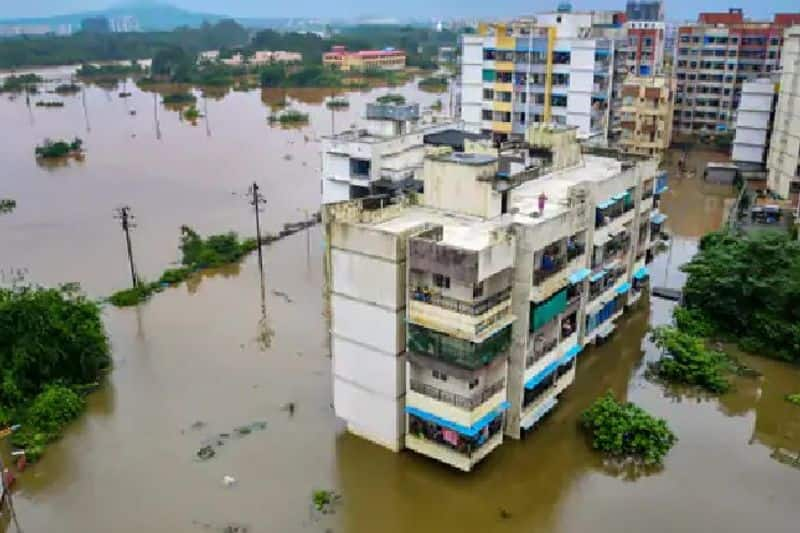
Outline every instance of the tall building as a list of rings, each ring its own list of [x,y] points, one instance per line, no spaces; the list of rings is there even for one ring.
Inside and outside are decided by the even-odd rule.
[[[655,161],[625,162],[612,158],[581,154],[576,139],[577,127],[530,126],[524,143],[509,143],[495,153],[442,152],[424,159],[424,193],[390,203],[373,197],[323,206],[328,257],[325,289],[329,303],[335,414],[345,420],[349,431],[396,451],[406,448],[467,472],[501,444],[505,436],[517,438],[534,427],[558,403],[560,394],[575,380],[576,359],[586,347],[607,337],[626,308],[636,302],[648,278],[646,264],[654,245],[660,241],[665,216],[654,210],[654,196],[665,189],[665,176],[657,173]]]
[[[628,21],[664,21],[664,9],[662,0],[628,0],[626,4],[626,9],[625,13]]]
[[[757,168],[763,170],[766,164],[772,132],[773,121],[777,99],[778,83],[770,78],[761,78],[742,83],[741,99],[737,115],[736,127],[731,157],[734,162],[745,165],[744,168]]]
[[[675,58],[676,96],[674,131],[685,134],[723,132],[733,128],[744,82],[767,75],[779,67],[780,62],[783,28],[794,23],[800,23],[800,14],[776,14],[772,22],[752,22],[745,19],[741,9],[732,9],[725,13],[700,13],[697,22],[679,27],[678,34],[677,53]]]
[[[780,89],[774,118],[773,129],[768,159],[768,188],[781,197],[790,199],[800,215],[800,26],[794,26],[787,29],[784,36],[784,47],[781,68]]]
[[[661,158],[668,148],[671,140],[674,90],[674,83],[671,78],[663,76],[642,77],[628,76],[622,88],[621,122],[622,133],[617,144],[624,153],[637,154],[652,157]]]
[[[447,117],[420,114],[419,105],[394,102],[376,102],[367,105],[365,127],[347,130],[322,138],[322,203],[327,204],[375,194],[393,194],[398,191],[418,190],[422,184],[418,175],[421,171],[425,154],[424,136],[457,126]]]
[[[462,117],[468,129],[492,133],[496,139],[522,138],[529,124],[542,122],[576,126],[581,137],[606,137],[608,128],[615,41],[602,35],[603,28],[620,24],[613,14],[556,12],[542,14],[508,23],[480,24],[477,35],[465,35],[462,40]]]
[[[649,21],[629,21],[625,23],[626,35],[619,50],[625,57],[625,64],[628,69],[628,73],[635,76],[649,76],[662,74],[665,51],[665,22]]]
[[[81,21],[81,31],[89,33],[108,33],[112,31],[111,25],[109,19],[104,16],[96,16],[92,17],[87,17]]]

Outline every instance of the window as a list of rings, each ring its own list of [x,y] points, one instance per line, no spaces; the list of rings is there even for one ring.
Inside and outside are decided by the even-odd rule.
[[[447,377],[448,377],[446,373],[435,370],[433,370],[432,374],[435,379],[438,379],[442,381],[447,381]]]
[[[436,287],[450,289],[450,277],[439,274],[433,274],[433,282]]]
[[[471,390],[478,386],[479,382],[479,378],[475,378],[475,379],[470,381],[468,385],[469,385],[469,389]]]
[[[482,281],[473,287],[473,298],[479,298],[483,296],[484,290],[484,284]]]
[[[494,91],[491,89],[484,89],[483,92],[483,99],[486,100],[493,100],[494,98]]]
[[[492,111],[487,109],[483,109],[482,112],[482,120],[489,121],[491,121],[493,117],[492,115]]]

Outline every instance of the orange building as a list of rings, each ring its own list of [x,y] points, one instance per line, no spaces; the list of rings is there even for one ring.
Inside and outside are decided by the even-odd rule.
[[[406,52],[390,48],[379,50],[348,51],[345,46],[335,46],[328,52],[324,53],[323,58],[323,64],[344,71],[373,69],[394,70],[400,70],[406,67]]]

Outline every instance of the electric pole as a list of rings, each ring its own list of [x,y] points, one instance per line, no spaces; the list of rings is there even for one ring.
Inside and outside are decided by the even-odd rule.
[[[133,288],[137,288],[138,282],[134,264],[130,234],[130,229],[136,227],[135,218],[131,212],[131,208],[128,206],[122,206],[115,210],[114,218],[120,220],[122,229],[125,235],[127,250],[129,261],[131,277],[132,277]]]
[[[250,204],[254,207],[255,215],[257,239],[257,246],[259,265],[259,270],[263,278],[263,266],[262,245],[262,241],[260,227],[260,219],[259,214],[261,210],[260,206],[266,204],[266,200],[260,193],[260,188],[256,182],[254,182],[250,188],[249,193],[251,197]]]

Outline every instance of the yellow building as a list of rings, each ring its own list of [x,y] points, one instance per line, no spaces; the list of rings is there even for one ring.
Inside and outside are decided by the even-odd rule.
[[[669,147],[672,129],[673,103],[674,89],[671,79],[663,76],[647,77],[629,77],[625,80],[622,90],[621,126],[622,132],[619,142],[620,149],[625,153],[653,156],[662,156],[665,150]]]
[[[324,53],[323,58],[323,64],[343,71],[353,71],[373,69],[390,70],[402,70],[406,65],[406,52],[394,49],[353,51],[348,51],[345,46],[335,46],[328,52]]]

